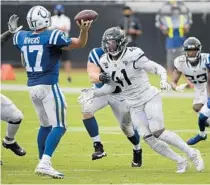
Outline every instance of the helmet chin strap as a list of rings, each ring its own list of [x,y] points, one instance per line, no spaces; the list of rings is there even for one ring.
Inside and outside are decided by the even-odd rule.
[[[192,66],[197,66],[199,62],[200,57],[188,57],[187,59]],[[193,59],[192,60],[192,58],[193,58]]]

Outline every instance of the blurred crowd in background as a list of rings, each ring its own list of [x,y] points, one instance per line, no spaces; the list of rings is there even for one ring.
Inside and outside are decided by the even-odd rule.
[[[141,47],[150,58],[160,63],[166,67],[170,74],[174,69],[173,62],[176,57],[184,53],[182,46],[188,35],[198,37],[201,41],[206,40],[205,46],[209,44],[203,33],[207,34],[206,28],[209,29],[208,22],[208,10],[202,14],[202,25],[207,25],[205,29],[203,26],[201,34],[199,32],[199,22],[194,20],[194,15],[191,10],[184,1],[175,0],[163,1],[150,0],[142,1],[133,0],[127,3],[129,1],[119,1],[122,5],[112,3],[108,4],[98,3],[96,7],[95,4],[85,4],[79,5],[73,4],[73,6],[66,1],[51,2],[49,1],[40,1],[52,9],[52,24],[50,29],[56,28],[64,31],[67,36],[74,36],[75,31],[75,27],[72,14],[79,10],[86,8],[89,9],[93,8],[94,10],[98,11],[100,20],[97,21],[91,30],[91,33],[88,45],[84,49],[84,54],[79,56],[76,52],[64,52],[62,57],[63,65],[67,75],[67,80],[71,83],[71,67],[85,67],[86,65],[88,53],[94,47],[100,47],[100,42],[103,31],[108,27],[114,26],[118,26],[126,32],[129,42],[129,46],[134,46]],[[2,10],[2,32],[4,31],[5,21],[9,19],[5,14],[12,15],[8,10],[17,6],[12,1],[3,1],[5,6]],[[18,59],[15,59],[16,51],[12,49],[14,56],[9,56],[7,53],[10,46],[3,47],[2,58],[2,62],[14,62],[16,65]],[[21,21],[24,21],[25,14],[17,10],[16,14],[20,16]],[[29,5],[20,3],[18,6],[22,8]],[[156,2],[162,3],[160,7],[156,7]],[[100,4],[104,10],[100,11],[98,8]],[[196,24],[196,27],[192,33],[193,24]],[[109,11],[109,16],[103,16],[108,13]],[[112,1],[107,0],[103,2],[111,2]],[[121,9],[121,13],[119,13],[119,6]],[[23,0],[17,2],[25,2]],[[209,1],[201,1],[205,3]],[[192,34],[197,33],[197,36]]]

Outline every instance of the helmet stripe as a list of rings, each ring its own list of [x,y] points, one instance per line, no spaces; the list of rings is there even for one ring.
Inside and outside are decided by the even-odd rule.
[[[34,27],[32,21],[32,16],[34,9],[38,6],[36,6],[32,8],[30,14],[29,18],[30,16],[30,22],[32,27]]]

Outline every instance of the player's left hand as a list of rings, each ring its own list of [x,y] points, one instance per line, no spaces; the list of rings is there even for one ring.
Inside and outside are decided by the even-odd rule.
[[[22,29],[23,26],[22,25],[18,27],[18,23],[19,17],[18,16],[14,14],[15,15],[13,15],[9,18],[8,27],[10,33],[15,33]]]
[[[160,86],[161,90],[170,91],[172,89],[170,84],[166,81],[165,80],[161,80],[160,82]]]
[[[79,23],[79,21],[76,22],[79,27],[81,31],[88,31],[92,24],[93,20],[89,21],[87,21],[81,20],[81,23]]]
[[[78,103],[82,105],[86,103],[88,101],[92,100],[94,96],[94,90],[90,88],[88,89],[82,89],[81,94],[78,98]]]

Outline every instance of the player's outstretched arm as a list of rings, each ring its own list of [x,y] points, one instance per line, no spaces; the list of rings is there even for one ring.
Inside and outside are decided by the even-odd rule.
[[[84,21],[82,20],[80,25],[78,21],[77,24],[79,26],[80,30],[80,34],[78,38],[71,38],[71,40],[72,40],[70,45],[68,46],[63,47],[62,49],[65,50],[70,50],[76,48],[81,48],[85,47],[86,44],[88,39],[88,33],[90,28],[93,21]]]
[[[143,69],[147,72],[154,74],[159,75],[161,79],[160,84],[161,91],[162,90],[171,90],[171,86],[167,81],[167,73],[165,69],[165,68],[158,64],[150,60],[146,57],[143,55],[145,54],[141,55],[139,59],[138,60],[134,62],[134,68],[138,69],[139,68]]]
[[[163,67],[159,64],[158,64],[155,62],[150,60],[145,56],[142,57],[138,60],[135,62],[134,67],[138,69],[139,68],[144,69],[146,72],[154,74],[159,75],[162,81],[167,81],[167,73],[164,67]]]
[[[18,22],[19,18],[18,16],[14,14],[15,15],[13,15],[9,18],[8,25],[8,29],[10,29],[2,34],[1,35],[1,45],[2,45],[15,33],[22,29],[23,26],[19,26],[18,28]]]

